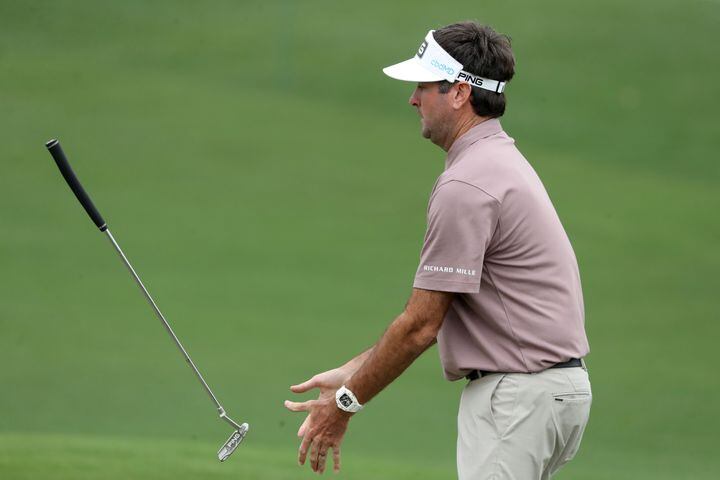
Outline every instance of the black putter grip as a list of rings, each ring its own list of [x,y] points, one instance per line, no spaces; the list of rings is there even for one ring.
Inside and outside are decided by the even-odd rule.
[[[56,163],[62,175],[73,192],[83,207],[94,223],[101,231],[105,231],[107,228],[105,221],[95,206],[72,169],[57,139],[46,142],[46,146]]]

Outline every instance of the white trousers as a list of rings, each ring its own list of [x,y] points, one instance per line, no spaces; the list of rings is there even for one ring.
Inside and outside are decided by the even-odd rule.
[[[583,367],[549,369],[536,374],[491,374],[468,383],[462,394],[458,417],[457,462],[459,480],[546,480],[576,455],[589,416],[592,394],[587,370]]]

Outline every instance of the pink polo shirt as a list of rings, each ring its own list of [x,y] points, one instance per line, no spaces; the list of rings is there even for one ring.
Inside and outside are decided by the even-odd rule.
[[[590,351],[584,328],[584,307],[578,266],[573,249],[543,184],[532,167],[514,145],[514,140],[505,133],[497,119],[490,119],[474,127],[456,140],[448,152],[445,171],[439,177],[432,191],[427,212],[427,228],[419,266],[413,283],[416,288],[457,293],[445,318],[438,336],[439,351],[446,377],[451,380],[461,379],[472,370],[506,372],[537,372],[557,363],[584,356]]]

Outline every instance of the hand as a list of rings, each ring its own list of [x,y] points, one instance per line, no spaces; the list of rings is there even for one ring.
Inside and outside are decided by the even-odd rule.
[[[350,377],[353,373],[342,367],[340,367],[316,375],[302,383],[289,387],[293,393],[305,393],[315,388],[319,388],[320,392],[318,396],[318,400],[329,398],[335,403],[335,393]],[[311,401],[301,402],[294,402],[286,401],[285,405],[289,410],[298,412],[303,411],[310,411],[309,406]],[[308,423],[311,415],[309,413],[299,428],[297,434],[301,439],[305,435]]]
[[[333,394],[332,398],[326,396],[300,404],[299,411],[308,411],[309,415],[303,425],[305,427],[303,439],[298,452],[298,465],[304,465],[309,451],[310,463],[312,470],[318,473],[324,473],[327,457],[329,450],[333,450],[334,472],[340,472],[340,447],[350,418],[352,414],[339,409]],[[286,402],[286,406],[291,402]]]
[[[299,465],[304,465],[309,447],[313,448],[310,454],[311,469],[320,473],[324,471],[327,452],[329,448],[333,448],[333,455],[334,471],[340,471],[340,444],[348,423],[350,415],[336,407],[335,393],[353,373],[342,367],[315,375],[310,379],[300,384],[291,386],[291,390],[295,393],[303,393],[318,387],[320,391],[317,400],[310,400],[303,402],[297,402],[285,401],[285,405],[289,410],[299,412],[304,411],[309,412],[296,434],[303,439],[298,456]]]

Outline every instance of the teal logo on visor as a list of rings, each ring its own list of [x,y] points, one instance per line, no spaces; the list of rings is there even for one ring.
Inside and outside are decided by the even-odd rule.
[[[441,63],[435,59],[431,60],[431,65],[440,70],[447,73],[449,75],[454,75],[454,69],[446,65]]]

